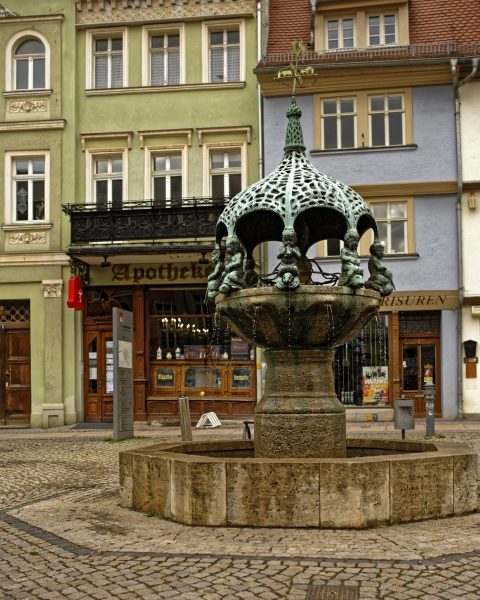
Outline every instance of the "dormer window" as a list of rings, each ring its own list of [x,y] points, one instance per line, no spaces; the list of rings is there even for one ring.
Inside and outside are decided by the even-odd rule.
[[[397,44],[397,35],[396,14],[381,14],[377,15],[368,15],[368,46],[376,46],[393,45]]]
[[[326,24],[326,37],[328,50],[333,50],[345,48],[352,48],[355,46],[354,39],[354,18],[339,18],[337,19],[329,19]]]
[[[380,48],[386,46],[407,46],[409,42],[409,31],[408,0],[389,0],[388,7],[378,11],[378,2],[374,0],[349,0],[347,9],[345,2],[318,2],[315,20],[315,51],[320,52],[331,52],[348,50],[352,51],[370,48]]]

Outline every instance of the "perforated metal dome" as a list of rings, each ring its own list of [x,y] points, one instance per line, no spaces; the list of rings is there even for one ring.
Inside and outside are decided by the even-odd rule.
[[[311,245],[321,240],[332,238],[343,239],[348,230],[356,230],[360,237],[367,229],[372,228],[377,238],[377,226],[369,208],[360,195],[343,183],[318,171],[307,159],[300,121],[301,110],[293,98],[287,113],[288,123],[284,158],[278,167],[269,175],[236,195],[227,205],[218,220],[216,236],[219,244],[225,236],[236,236],[250,255],[256,245],[265,241],[281,241],[283,230],[295,228],[300,251],[304,254]]]

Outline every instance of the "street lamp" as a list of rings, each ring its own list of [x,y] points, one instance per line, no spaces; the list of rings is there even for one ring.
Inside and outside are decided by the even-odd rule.
[[[426,418],[426,435],[432,438],[435,434],[434,405],[435,394],[436,386],[432,382],[426,382],[423,389],[424,391],[425,406]]]

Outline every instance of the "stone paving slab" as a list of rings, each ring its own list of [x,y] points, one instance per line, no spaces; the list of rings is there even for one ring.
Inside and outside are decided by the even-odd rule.
[[[92,599],[112,598],[139,599],[173,598],[203,600],[269,599],[306,600],[310,585],[355,586],[360,599],[402,600],[412,598],[430,600],[458,598],[471,600],[480,599],[480,514],[367,530],[310,530],[188,527],[119,508],[117,495],[119,450],[144,446],[147,439],[133,439],[117,444],[108,443],[97,437],[83,436],[26,438],[22,435],[5,438],[2,431],[0,439],[0,598],[9,600],[41,598]],[[468,442],[480,453],[480,431],[457,430],[446,434],[445,441]],[[240,437],[242,431],[233,429],[221,432],[195,432],[202,436]],[[151,436],[168,441],[178,434],[178,430]],[[369,430],[364,434],[384,437],[399,435]]]

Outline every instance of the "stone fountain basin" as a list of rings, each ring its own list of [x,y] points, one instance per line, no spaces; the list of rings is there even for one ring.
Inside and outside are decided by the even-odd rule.
[[[347,439],[348,458],[305,458],[299,459],[253,458],[253,440],[161,443],[120,453],[120,505],[188,525],[217,526],[348,528],[364,528],[468,513],[477,510],[477,455],[468,445],[431,442],[365,439]]]
[[[216,309],[235,334],[258,346],[271,349],[290,347],[333,347],[341,345],[357,335],[366,323],[377,314],[381,298],[377,292],[363,288],[356,290],[343,286],[302,285],[297,290],[289,292],[281,291],[274,287],[252,288],[234,292],[227,296],[219,295],[216,299]]]

